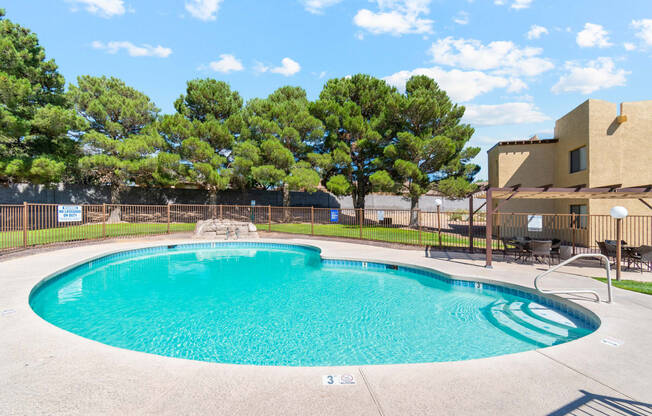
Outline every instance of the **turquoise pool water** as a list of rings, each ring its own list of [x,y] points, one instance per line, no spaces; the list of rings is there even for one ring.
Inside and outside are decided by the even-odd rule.
[[[113,255],[87,263],[65,272],[35,289],[30,299],[33,310],[44,319],[65,330],[113,346],[172,357],[224,363],[301,366],[383,364],[463,360],[519,352],[570,341],[590,333],[596,326],[575,313],[558,311],[545,305],[541,298],[490,285],[476,288],[474,283],[453,281],[440,274],[371,263],[322,261],[317,250],[295,246],[242,244],[236,243],[155,248]]]

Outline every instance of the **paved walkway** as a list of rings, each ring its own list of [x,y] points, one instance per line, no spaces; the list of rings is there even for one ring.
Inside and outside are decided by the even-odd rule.
[[[108,244],[88,245],[10,259],[0,263],[0,415],[73,414],[142,414],[333,415],[440,415],[493,414],[526,415],[564,414],[652,414],[652,296],[614,289],[616,303],[610,305],[581,299],[575,301],[600,316],[603,324],[595,333],[575,341],[550,348],[484,359],[444,363],[366,366],[337,368],[264,367],[216,364],[175,359],[115,348],[63,331],[37,317],[28,305],[28,296],[32,287],[45,276],[70,265],[108,252],[151,245],[180,244],[189,240],[170,239],[165,241],[127,240]],[[455,259],[427,257],[423,251],[395,249],[319,240],[291,239],[296,242],[321,247],[323,257],[353,258],[420,265],[457,275],[496,280],[530,287],[534,276],[545,266],[497,263],[491,271],[471,262]],[[583,276],[555,274],[546,283],[552,287],[591,287],[606,293],[606,285]],[[353,373],[359,382],[353,386],[330,387],[322,385],[322,375]]]

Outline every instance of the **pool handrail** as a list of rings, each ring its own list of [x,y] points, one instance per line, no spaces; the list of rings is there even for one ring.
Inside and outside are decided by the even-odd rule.
[[[611,269],[609,260],[604,254],[590,253],[585,253],[576,255],[566,260],[536,276],[534,280],[534,285],[537,291],[543,294],[564,294],[585,293],[595,295],[597,303],[601,302],[600,295],[594,290],[587,289],[567,290],[541,289],[538,284],[540,279],[562,267],[571,263],[581,258],[597,258],[604,262],[607,279],[608,298],[606,303],[613,303],[612,288]]]

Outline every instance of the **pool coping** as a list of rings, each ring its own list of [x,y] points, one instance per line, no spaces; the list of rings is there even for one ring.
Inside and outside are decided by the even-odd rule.
[[[652,401],[651,393],[639,385],[649,366],[640,350],[651,341],[652,337],[641,330],[652,315],[652,305],[645,296],[615,289],[618,303],[614,305],[596,304],[592,301],[575,301],[552,295],[560,301],[588,311],[602,321],[602,325],[594,332],[580,339],[550,347],[494,357],[459,361],[405,364],[383,364],[336,368],[358,374],[359,383],[364,389],[362,400],[373,405],[375,415],[381,407],[385,414],[410,413],[416,403],[405,403],[393,391],[414,395],[431,411],[446,400],[440,396],[437,403],[416,384],[406,390],[403,380],[417,377],[423,385],[435,381],[441,388],[451,381],[452,374],[468,374],[491,367],[495,373],[508,372],[511,377],[501,382],[514,384],[515,392],[528,386],[515,371],[517,366],[528,364],[533,372],[545,363],[545,377],[574,375],[576,382],[607,390],[615,396]],[[210,363],[161,356],[114,347],[73,334],[44,321],[29,306],[29,295],[36,285],[48,278],[97,258],[138,248],[198,242],[190,239],[176,240],[172,238],[166,242],[154,241],[122,242],[64,249],[0,262],[0,268],[7,267],[27,275],[8,280],[8,293],[0,294],[0,310],[15,301],[17,326],[11,326],[12,316],[0,317],[0,329],[12,330],[15,336],[0,340],[0,349],[7,348],[14,360],[0,357],[0,381],[5,372],[13,383],[0,390],[0,399],[12,397],[21,392],[15,388],[26,384],[17,363],[35,356],[32,350],[44,350],[39,344],[44,342],[55,356],[65,355],[61,348],[70,348],[83,353],[78,363],[69,362],[68,366],[96,367],[102,365],[106,357],[133,363],[129,371],[154,371],[152,365],[211,373],[247,374],[253,372],[270,378],[280,374],[303,381],[306,375],[328,372],[332,367],[259,366]],[[321,258],[374,262],[369,259],[382,259],[381,263],[438,272],[461,279],[533,291],[531,287],[515,284],[511,276],[502,271],[474,269],[421,257],[419,252],[377,248],[349,243],[314,241],[303,239],[257,239],[250,242],[271,242],[291,246],[301,246],[319,249]],[[320,388],[311,385],[304,389],[316,405],[343,411],[353,404],[343,393],[324,393]],[[563,402],[566,393],[555,390],[540,398],[542,409],[554,410],[557,403]],[[611,335],[625,339],[622,353],[615,348],[599,346],[602,339]],[[597,366],[595,358],[607,354],[613,359],[606,362],[608,368],[618,368],[622,374],[604,371]],[[130,379],[115,375],[117,379],[106,384],[125,396],[130,392],[119,387]],[[488,383],[486,389],[494,389],[493,383],[479,372],[469,383]],[[55,259],[48,261],[47,256],[64,252],[68,257],[81,253],[74,261]],[[312,406],[307,402],[298,403],[298,398],[289,397],[282,402],[288,406]],[[42,272],[51,263],[66,264],[55,271]],[[37,370],[41,378],[58,377],[42,368]],[[51,413],[59,404],[48,402],[43,413]],[[470,397],[452,403],[458,406],[477,400]],[[102,405],[119,407],[123,404],[107,399]],[[259,382],[252,381],[247,388],[260,389]],[[313,395],[323,393],[330,399],[326,402]],[[354,257],[360,251],[366,251],[372,255]],[[564,281],[551,276],[551,284]],[[640,359],[634,368],[631,363],[638,355]],[[436,375],[453,371],[448,377]],[[53,330],[44,330],[44,324],[51,326]],[[66,385],[66,380],[59,377],[60,384]],[[503,409],[497,399],[493,405]],[[69,397],[84,398],[69,392]],[[40,270],[36,272],[28,272],[29,267]],[[635,316],[641,319],[641,325],[637,325]],[[5,413],[0,400],[0,414]],[[49,385],[48,389],[57,390],[56,386]],[[489,400],[486,395],[477,399]],[[635,353],[630,358],[623,355]],[[254,400],[249,406],[257,406]]]

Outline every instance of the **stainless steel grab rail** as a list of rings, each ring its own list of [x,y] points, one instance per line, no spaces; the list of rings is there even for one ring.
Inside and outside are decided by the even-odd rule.
[[[540,279],[554,271],[581,258],[598,258],[604,261],[607,278],[608,298],[607,303],[612,303],[613,299],[612,294],[612,288],[611,271],[609,259],[605,256],[601,254],[592,254],[588,253],[586,254],[579,254],[572,257],[544,272],[535,277],[534,284],[536,290],[544,294],[563,294],[586,293],[595,295],[597,303],[601,301],[600,295],[596,291],[588,289],[568,290],[554,290],[550,289],[546,290],[539,288],[538,283]]]

